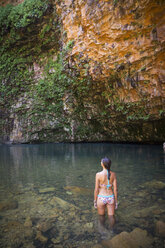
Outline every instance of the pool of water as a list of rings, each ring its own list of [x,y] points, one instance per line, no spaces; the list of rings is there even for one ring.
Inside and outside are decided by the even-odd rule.
[[[103,239],[97,212],[93,207],[93,196],[95,177],[96,172],[101,171],[100,160],[106,156],[110,157],[112,161],[112,165],[111,169],[117,173],[119,207],[115,214],[116,218],[116,223],[112,232],[108,227],[109,223],[107,218],[105,225],[108,239],[124,231],[130,232],[137,227],[147,230],[148,233],[154,240],[151,247],[163,247],[163,239],[156,233],[155,228],[156,222],[160,220],[165,222],[164,198],[165,200],[165,175],[164,171],[165,165],[165,154],[161,146],[155,145],[119,144],[97,143],[79,144],[48,144],[26,145],[0,145],[0,247],[51,247],[93,247],[97,244],[103,245]]]

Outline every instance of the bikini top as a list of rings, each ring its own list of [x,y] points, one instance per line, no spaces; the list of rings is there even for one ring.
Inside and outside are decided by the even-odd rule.
[[[110,183],[110,182],[108,178],[108,171],[107,169],[107,174],[108,184],[107,185],[105,184],[100,184],[100,186],[104,186],[108,189],[113,185],[111,184]]]

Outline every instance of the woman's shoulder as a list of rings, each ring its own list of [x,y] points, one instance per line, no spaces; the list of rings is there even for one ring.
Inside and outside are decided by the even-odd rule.
[[[100,177],[102,174],[102,170],[101,172],[97,172],[96,175],[98,177]]]
[[[96,175],[100,175],[101,174],[101,170],[100,172],[97,172]]]

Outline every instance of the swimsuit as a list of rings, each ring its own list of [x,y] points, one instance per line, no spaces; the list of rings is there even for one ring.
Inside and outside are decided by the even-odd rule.
[[[108,189],[112,186],[109,181],[108,176],[108,171],[107,169],[107,174],[108,184],[107,185],[103,184],[100,184],[100,186],[104,186]]]
[[[105,204],[114,204],[114,194],[110,195],[106,196],[108,195],[98,195],[98,199],[99,199]],[[100,184],[100,186],[104,186],[108,189],[112,186],[109,181],[109,178],[108,180],[108,184],[107,185],[103,184]],[[108,176],[108,169],[107,171],[107,178]]]
[[[104,195],[98,195],[98,199],[99,199],[105,204],[114,204],[114,194],[106,196]]]

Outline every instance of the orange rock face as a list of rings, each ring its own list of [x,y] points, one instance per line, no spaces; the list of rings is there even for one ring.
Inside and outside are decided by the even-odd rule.
[[[78,0],[64,0],[56,7],[61,18],[64,30],[67,34],[67,40],[74,40],[74,45],[72,54],[78,66],[82,60],[87,59],[89,64],[88,71],[94,80],[105,81],[109,79],[113,73],[117,71],[118,77],[120,77],[122,86],[118,90],[118,94],[121,100],[125,102],[136,102],[145,96],[151,99],[159,99],[160,105],[164,98],[165,80],[164,48],[165,36],[165,14],[164,16],[165,6],[163,1],[146,0],[144,1],[105,1],[96,1],[90,0],[86,1]],[[128,79],[132,77],[132,82]]]

